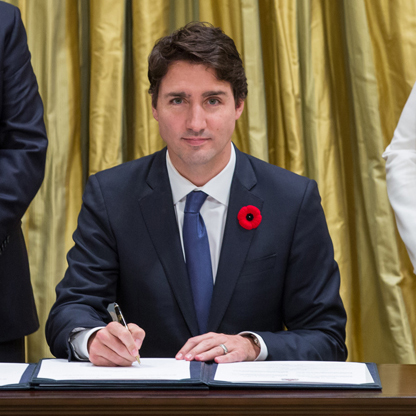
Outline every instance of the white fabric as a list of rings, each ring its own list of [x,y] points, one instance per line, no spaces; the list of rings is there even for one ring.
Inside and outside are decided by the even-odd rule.
[[[213,277],[214,283],[216,276],[227,214],[232,178],[234,173],[236,157],[234,147],[232,146],[230,161],[222,171],[203,186],[197,187],[178,172],[171,162],[168,151],[166,154],[167,167],[172,193],[174,206],[179,229],[183,253],[185,257],[182,232],[186,199],[187,194],[195,190],[204,191],[208,196],[201,208],[200,213],[204,221],[207,230],[210,249]]]
[[[106,327],[94,327],[96,328],[88,329],[78,328],[74,329],[70,336],[69,342],[70,342],[73,348],[74,353],[77,359],[82,360],[88,360],[89,356],[88,349],[88,341],[91,335],[101,329]]]
[[[405,105],[394,134],[392,141],[385,151],[383,157],[386,161],[386,167],[387,189],[390,202],[395,214],[399,233],[405,244],[414,268],[414,273],[416,273],[416,83]]]

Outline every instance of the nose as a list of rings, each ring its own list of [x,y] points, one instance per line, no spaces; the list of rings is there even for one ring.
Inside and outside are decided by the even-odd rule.
[[[206,129],[206,115],[204,109],[198,104],[194,104],[189,107],[187,116],[186,125],[187,130],[191,130],[195,133],[199,133]]]

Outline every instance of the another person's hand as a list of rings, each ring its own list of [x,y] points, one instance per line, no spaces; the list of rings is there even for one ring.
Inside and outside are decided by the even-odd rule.
[[[92,334],[88,341],[88,349],[90,362],[98,366],[130,366],[136,359],[139,354],[139,350],[143,342],[145,335],[144,330],[135,324],[128,324],[128,331],[124,326],[117,322],[111,322],[104,328]]]
[[[247,361],[254,361],[260,353],[260,348],[248,337],[240,335],[229,335],[210,332],[209,333],[194,337],[189,339],[177,354],[175,358],[179,360],[186,360],[207,361],[214,360],[218,363],[225,363]],[[224,349],[221,344],[226,347]]]

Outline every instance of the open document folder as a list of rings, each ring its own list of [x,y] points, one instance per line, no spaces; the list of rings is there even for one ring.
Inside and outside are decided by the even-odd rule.
[[[45,359],[40,362],[32,380],[32,385],[38,388],[71,389],[80,388],[107,389],[204,388],[234,388],[321,389],[381,389],[381,384],[376,365],[372,363],[347,363],[343,362],[281,361],[246,362],[241,363],[223,364],[178,361],[174,359],[164,359],[142,358],[141,365],[135,363],[130,367],[98,367],[88,362],[70,362],[58,359]]]
[[[0,389],[27,389],[31,388],[30,382],[32,378],[34,372],[36,368],[36,364],[14,363],[0,363]]]

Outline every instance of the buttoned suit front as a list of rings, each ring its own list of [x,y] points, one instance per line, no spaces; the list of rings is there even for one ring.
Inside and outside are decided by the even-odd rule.
[[[345,344],[345,312],[339,294],[339,273],[315,182],[249,156],[236,149],[236,165],[231,187],[226,223],[208,323],[208,331],[236,334],[242,331],[252,331],[262,336],[268,348],[269,360],[345,360],[347,355]],[[198,335],[198,326],[178,229],[166,165],[166,148],[154,154],[93,175],[87,183],[77,229],[74,235],[75,246],[68,254],[68,269],[64,278],[57,286],[57,300],[51,311],[46,328],[46,335],[53,354],[58,357],[74,357],[68,340],[73,329],[103,326],[111,320],[106,310],[108,303],[116,301],[122,308],[127,321],[138,324],[147,332],[140,353],[142,357],[173,357],[190,337]],[[237,217],[241,207],[254,205],[261,211],[262,221],[256,229],[248,230],[239,225]]]

